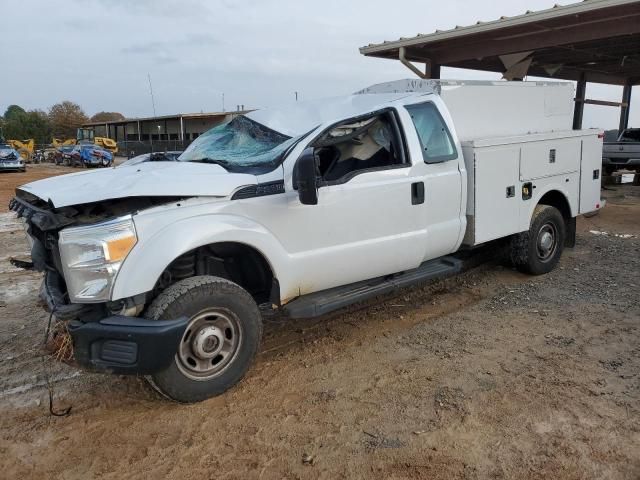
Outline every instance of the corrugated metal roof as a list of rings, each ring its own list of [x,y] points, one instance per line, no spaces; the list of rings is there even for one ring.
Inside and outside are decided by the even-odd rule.
[[[419,76],[423,76],[422,72],[409,62],[425,62],[425,76],[430,76],[432,67],[437,75],[441,66],[497,72],[515,79],[527,75],[566,80],[578,80],[586,77],[586,81],[621,85],[640,83],[640,0],[586,0],[581,2],[534,12],[529,11],[524,14],[433,33],[370,45],[359,49],[363,55],[402,61]]]
[[[480,33],[505,28],[571,15],[588,12],[604,8],[640,3],[638,0],[583,0],[583,2],[566,5],[555,5],[551,8],[538,11],[527,11],[523,14],[510,17],[503,16],[496,20],[484,22],[479,20],[475,25],[465,26],[460,26],[447,30],[437,30],[429,35],[420,33],[412,37],[402,37],[397,40],[389,41],[385,40],[381,43],[372,43],[359,49],[362,54],[367,55],[391,49],[419,45],[423,45],[433,42],[445,40],[471,34]]]

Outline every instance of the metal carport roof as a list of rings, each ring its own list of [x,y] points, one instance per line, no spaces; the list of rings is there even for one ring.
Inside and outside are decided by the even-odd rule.
[[[632,85],[640,84],[640,0],[584,0],[582,2],[514,16],[453,29],[365,46],[360,49],[362,55],[399,60],[421,78],[440,78],[440,68],[444,66],[502,73],[505,79],[521,80],[527,75],[566,80],[578,81],[574,128],[581,128],[584,103],[621,107],[620,130],[627,127]],[[585,99],[586,82],[624,85],[621,103]],[[424,71],[411,62],[425,63]]]
[[[586,0],[580,3],[562,6],[512,17],[503,17],[496,20],[434,33],[369,45],[360,49],[362,55],[400,60],[403,51],[406,60],[426,63],[436,75],[429,75],[429,67],[426,76],[436,77],[438,67],[445,66],[504,73],[513,62],[522,64],[531,61],[524,73],[535,76],[578,81],[584,73],[587,81],[620,85],[640,83],[640,0]]]

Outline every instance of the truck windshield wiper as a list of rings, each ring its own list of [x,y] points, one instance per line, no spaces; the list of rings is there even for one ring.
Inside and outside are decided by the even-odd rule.
[[[230,162],[226,160],[220,159],[215,159],[207,157],[198,159],[190,160],[189,161],[189,162],[196,163],[200,163],[215,164],[219,165],[228,170],[228,167]]]

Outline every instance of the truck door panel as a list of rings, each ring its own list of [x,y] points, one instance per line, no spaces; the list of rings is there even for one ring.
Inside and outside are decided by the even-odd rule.
[[[459,166],[459,160],[462,156],[448,127],[435,102],[430,101],[406,106],[406,112],[401,116],[408,144],[410,148],[416,176],[423,179],[425,186],[425,207],[423,213],[428,233],[427,243],[423,260],[427,260],[451,253],[457,249],[461,235],[461,229],[464,228],[462,214],[463,195],[462,176]]]
[[[286,211],[270,216],[268,228],[276,234],[290,255],[293,271],[298,272],[298,294],[304,294],[375,277],[399,272],[417,267],[424,259],[426,243],[425,203],[414,203],[415,183],[423,179],[416,177],[415,168],[400,151],[404,152],[400,137],[386,128],[393,123],[390,111],[367,117],[339,123],[311,143],[321,158],[318,166],[321,180],[317,205],[302,205],[295,191],[286,192]]]
[[[289,207],[296,217],[288,220],[300,227],[300,235],[286,246],[291,252],[297,270],[306,273],[300,280],[300,289],[302,294],[417,267],[421,262],[422,252],[419,248],[425,243],[426,235],[421,217],[421,205],[411,205],[412,178],[409,168],[363,173],[343,184],[326,186],[319,189],[318,206],[300,206],[297,195],[289,197]]]

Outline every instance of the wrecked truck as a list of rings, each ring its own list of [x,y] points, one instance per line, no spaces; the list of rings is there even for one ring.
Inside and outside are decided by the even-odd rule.
[[[464,252],[500,239],[507,244],[513,264],[520,270],[535,275],[547,273],[557,265],[564,248],[574,245],[576,216],[600,209],[600,156],[603,135],[597,130],[571,130],[573,86],[564,82],[488,82],[407,80],[369,87],[353,95],[250,112],[212,129],[192,143],[176,162],[144,162],[132,168],[103,169],[41,180],[19,187],[9,207],[26,222],[34,267],[44,273],[41,295],[57,322],[64,324],[72,338],[74,362],[85,368],[111,373],[144,375],[159,392],[177,402],[196,402],[224,392],[239,381],[250,366],[260,345],[263,315],[275,311],[296,318],[310,318],[408,286],[460,272]]]

